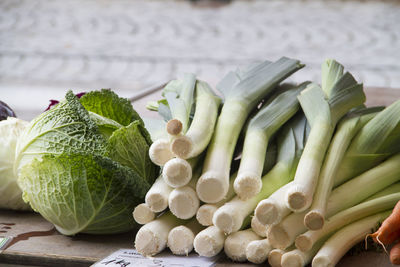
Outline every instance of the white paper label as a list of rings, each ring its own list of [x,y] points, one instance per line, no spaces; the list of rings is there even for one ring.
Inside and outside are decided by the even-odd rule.
[[[207,267],[211,266],[215,264],[219,257],[218,255],[214,257],[210,258],[202,257],[193,252],[186,256],[175,256],[168,250],[161,253],[154,257],[145,257],[133,249],[121,249],[92,265],[92,267],[138,267],[136,266],[145,267],[184,267],[188,266],[193,267]]]

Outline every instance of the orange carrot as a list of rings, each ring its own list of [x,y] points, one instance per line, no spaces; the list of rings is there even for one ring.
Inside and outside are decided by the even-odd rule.
[[[391,263],[396,265],[400,265],[400,242],[397,242],[392,248],[390,252],[390,259]]]
[[[388,245],[392,243],[399,238],[400,238],[400,201],[398,201],[391,214],[388,218],[385,219],[379,229],[374,233],[367,236],[371,236],[375,242],[380,243],[378,244],[384,245],[384,244]]]

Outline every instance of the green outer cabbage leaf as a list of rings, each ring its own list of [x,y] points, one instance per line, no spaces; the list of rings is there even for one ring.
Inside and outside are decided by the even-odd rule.
[[[24,200],[30,203],[33,209],[55,225],[58,231],[66,235],[71,235],[81,232],[93,234],[114,233],[124,232],[134,227],[134,222],[131,218],[132,209],[144,198],[146,192],[150,188],[150,184],[131,169],[123,166],[108,158],[84,154],[63,154],[54,156],[46,155],[41,160],[35,159],[30,163],[22,167],[19,179],[19,184],[24,191],[23,196]]]
[[[109,90],[103,90],[98,93],[88,93],[82,102],[87,103],[96,103],[96,98],[111,110],[95,109],[99,106],[86,104],[86,110],[79,99],[69,90],[64,100],[32,121],[22,135],[17,144],[16,167],[18,182],[23,191],[24,200],[29,202],[34,210],[38,211],[41,215],[54,224],[61,233],[71,235],[81,232],[95,234],[99,233],[103,234],[124,232],[135,227],[131,214],[135,206],[143,201],[145,194],[158,174],[158,168],[150,160],[147,154],[151,144],[150,135],[144,127],[143,121],[136,118],[136,112],[131,112],[128,120],[121,112],[129,112],[134,108],[123,107],[127,100],[118,97]]]
[[[125,166],[132,168],[135,172],[146,179],[149,183],[153,183],[158,172],[158,168],[155,168],[149,157],[148,149],[150,145],[144,137],[143,131],[147,131],[146,130],[140,121],[135,121],[127,126],[114,131],[108,142],[108,156]]]

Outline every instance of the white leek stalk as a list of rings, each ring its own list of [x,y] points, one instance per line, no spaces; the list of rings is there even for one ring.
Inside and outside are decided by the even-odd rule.
[[[167,162],[165,164],[162,171],[162,175],[166,183],[170,186],[174,188],[182,187],[189,183],[192,178],[192,171],[196,165],[199,159],[198,157],[187,160],[179,158],[175,158],[171,159]]]
[[[192,219],[186,224],[175,227],[169,232],[167,245],[171,251],[175,255],[188,255],[193,249],[193,244],[195,236],[202,230],[205,228],[199,224],[196,219]]]
[[[384,162],[372,169],[352,179],[333,190],[328,200],[326,213],[326,217],[329,217],[343,210],[351,207],[367,199],[373,199],[382,195],[381,192],[389,193],[390,188],[387,187],[400,180],[400,170],[398,167],[400,164],[400,154],[393,156]],[[303,233],[307,230],[305,224],[298,222],[303,220],[307,212],[301,212],[299,213],[293,213],[284,218],[280,223],[269,227],[267,235],[270,242],[274,247],[284,249],[292,244],[297,236]]]
[[[237,195],[242,199],[248,199],[254,196],[260,192],[262,185],[261,178],[269,140],[276,131],[299,110],[299,104],[296,96],[306,87],[307,83],[304,83],[297,87],[290,87],[273,98],[271,102],[264,105],[249,122],[246,132],[241,159],[238,174],[234,183],[234,188]]]
[[[145,224],[153,220],[155,220],[154,219],[156,215],[150,208],[146,203],[142,203],[138,205],[137,205],[134,210],[133,213],[133,217],[135,221],[139,224]]]
[[[246,261],[246,249],[248,244],[252,241],[262,239],[255,233],[254,233],[252,229],[246,229],[229,235],[226,239],[224,245],[224,251],[227,256],[234,261],[238,262],[242,262]]]
[[[247,260],[251,262],[256,264],[260,264],[266,261],[268,257],[269,253],[272,249],[272,247],[269,242],[268,239],[262,239],[260,240],[256,240],[252,241],[247,245],[246,250],[246,256]]]
[[[212,257],[216,255],[222,251],[226,237],[224,233],[215,226],[210,226],[200,232],[195,236],[194,243],[194,248],[197,253],[201,256]]]
[[[214,94],[208,84],[202,81],[197,81],[196,86],[196,101],[194,117],[188,130],[185,135],[181,135],[173,139],[171,143],[171,151],[178,157],[185,159],[197,156],[205,150],[211,139],[214,129],[218,114],[218,109],[221,102],[221,99]]]
[[[398,100],[380,112],[363,127],[358,133],[350,145],[342,161],[341,166],[338,171],[335,180],[335,184],[339,185],[351,178],[377,165],[390,156],[400,152],[400,100]]]
[[[267,231],[268,226],[258,221],[257,217],[253,216],[252,215],[251,222],[251,227],[255,233],[261,237],[266,237]]]
[[[157,254],[164,250],[167,244],[168,234],[171,229],[175,227],[184,223],[184,221],[178,219],[169,212],[162,215],[156,219],[142,226],[137,233],[135,239],[135,244],[136,250],[140,253],[145,256],[152,256]]]
[[[306,122],[301,114],[299,116],[295,116],[282,130],[282,132],[278,141],[278,157],[276,165],[262,178],[262,189],[257,195],[247,200],[243,200],[236,196],[231,200],[227,202],[216,211],[213,217],[213,223],[221,230],[228,234],[238,231],[242,226],[244,219],[253,212],[258,203],[263,199],[270,196],[275,191],[287,183],[293,178],[300,154],[303,147],[305,136]]]
[[[315,231],[308,231],[302,234],[296,238],[295,243],[297,248],[303,251],[307,251],[311,249],[315,243],[322,238],[331,234],[335,231],[348,224],[365,217],[393,208],[397,202],[400,198],[400,193],[395,193],[389,195],[380,197],[375,199],[364,202],[350,208],[342,211],[330,217],[322,229]]]
[[[200,199],[207,203],[215,203],[222,200],[227,194],[229,187],[229,177],[230,167],[235,146],[241,130],[251,110],[259,103],[262,98],[274,89],[277,84],[294,72],[302,67],[299,61],[286,58],[282,58],[274,63],[265,62],[251,69],[241,77],[231,73],[227,75],[234,78],[233,82],[228,86],[225,78],[220,86],[227,86],[221,89],[225,97],[225,101],[218,119],[214,133],[208,149],[204,163],[203,173],[198,182],[196,191]]]
[[[231,175],[229,189],[227,194],[224,199],[214,204],[205,204],[201,205],[197,211],[196,216],[197,219],[200,224],[204,226],[208,226],[213,225],[212,219],[214,214],[216,210],[234,197],[235,193],[233,187],[234,177],[236,177],[238,173],[233,173],[235,174]]]
[[[327,82],[322,83],[326,85],[322,89],[315,83],[310,84],[300,95],[298,98],[302,108],[311,126],[310,137],[307,142],[296,172],[293,186],[287,191],[287,203],[288,207],[297,212],[302,211],[310,207],[324,157],[336,125],[340,118],[351,109],[363,104],[365,100],[365,95],[363,91],[362,84],[357,84],[351,74],[347,72],[343,75],[343,70],[338,63],[333,60],[328,60],[323,64],[322,71],[328,73],[325,77],[335,76],[337,78]],[[335,75],[331,75],[330,72],[335,72]]]
[[[377,225],[390,215],[390,211],[386,211],[362,219],[352,223],[344,227],[331,236],[324,244],[313,259],[312,264],[313,267],[331,267],[335,266],[348,250],[352,248],[356,244],[364,239],[366,235],[371,233],[371,230],[377,227]]]
[[[279,223],[282,219],[291,213],[291,211],[285,203],[285,199],[287,190],[292,184],[292,181],[280,188],[276,191],[269,197],[259,202],[255,210],[255,216],[261,224],[267,225]]]
[[[160,212],[164,210],[168,207],[168,199],[169,195],[173,189],[165,183],[165,182],[161,175],[160,175],[146,194],[145,198],[145,202],[150,208],[153,212]]]
[[[343,157],[352,139],[356,134],[368,121],[372,119],[381,108],[371,108],[367,109],[362,109],[351,112],[342,119],[338,126],[329,148],[323,165],[314,196],[312,205],[309,212],[305,216],[304,221],[308,229],[313,230],[321,229],[323,225],[326,208],[326,204],[334,183],[334,179]]]
[[[177,217],[181,219],[188,219],[193,217],[196,213],[200,205],[199,199],[195,191],[195,187],[198,179],[200,175],[200,170],[196,170],[193,175],[192,180],[185,186],[173,189],[169,195],[168,199],[168,203],[170,211]]]

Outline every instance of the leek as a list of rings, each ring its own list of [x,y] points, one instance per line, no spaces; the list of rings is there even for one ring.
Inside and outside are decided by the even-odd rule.
[[[332,192],[328,200],[327,205],[326,216],[330,217],[338,212],[351,207],[367,199],[372,199],[389,193],[392,184],[400,180],[400,168],[397,167],[400,165],[400,154],[393,156],[384,162],[372,169],[356,177],[336,188]],[[298,213],[293,213],[284,218],[280,223],[269,227],[267,235],[271,243],[274,247],[283,249],[286,248],[292,244],[298,235],[304,233],[307,229],[305,224],[298,222],[303,220],[307,212],[302,212]]]
[[[167,139],[162,138],[157,140],[153,142],[149,149],[149,156],[152,162],[157,165],[159,166],[163,166],[163,165],[174,157],[173,153],[170,150],[170,141]]]
[[[287,205],[294,211],[303,211],[310,207],[315,188],[317,184],[320,170],[325,154],[337,123],[343,115],[351,109],[363,104],[365,100],[365,95],[361,84],[357,84],[352,75],[347,72],[343,74],[343,70],[335,60],[327,60],[323,66],[322,71],[328,73],[323,75],[324,79],[332,77],[337,77],[337,79],[329,79],[329,81],[323,81],[324,86],[322,89],[316,84],[312,83],[302,92],[298,98],[301,106],[311,126],[310,138],[306,145],[295,176],[293,186],[287,191]],[[335,72],[333,75],[329,72]]]
[[[205,204],[201,205],[197,211],[196,216],[196,217],[200,224],[204,226],[208,226],[213,225],[212,219],[214,214],[216,210],[230,200],[235,196],[235,193],[233,187],[234,177],[238,176],[236,171],[230,178],[230,183],[228,192],[224,199],[216,203],[212,204]]]
[[[247,245],[246,250],[246,256],[247,260],[251,262],[256,264],[260,264],[266,261],[268,257],[269,252],[272,250],[272,247],[268,240],[269,239],[262,239],[260,240],[256,240],[252,241]]]
[[[306,226],[311,230],[317,230],[322,228],[326,209],[326,203],[332,189],[336,172],[339,169],[340,163],[352,139],[356,134],[366,123],[372,119],[381,108],[368,108],[366,109],[362,109],[351,112],[344,117],[338,126],[329,148],[323,165],[314,196],[312,205],[309,212],[307,214],[304,219]]]
[[[224,244],[224,251],[227,256],[234,261],[238,262],[242,262],[246,261],[246,250],[247,246],[251,241],[260,240],[261,238],[255,233],[254,233],[252,229],[246,229],[232,234],[227,237]]]
[[[185,160],[180,158],[173,158],[166,162],[162,170],[162,175],[166,183],[171,187],[176,188],[184,186],[191,181],[192,177],[192,171],[199,161],[200,159],[198,156],[189,160]]]
[[[307,251],[311,249],[317,241],[331,234],[335,231],[346,225],[355,221],[374,214],[390,209],[392,209],[400,198],[400,193],[395,193],[389,195],[383,196],[378,198],[363,202],[357,205],[342,211],[332,216],[322,229],[315,231],[308,231],[300,235],[296,239],[295,244],[297,248],[303,251]]]
[[[268,255],[268,262],[271,267],[281,267],[281,259],[284,253],[285,254],[287,252],[292,250],[293,249],[284,250],[275,248],[270,251]]]
[[[283,254],[281,258],[281,265],[282,267],[305,266],[309,264],[320,248],[323,244],[323,241],[320,241],[310,250],[306,252],[296,249],[291,250]]]
[[[253,216],[251,219],[251,227],[255,233],[261,237],[266,237],[267,231],[268,226],[264,224],[263,224],[258,220],[256,216]]]
[[[269,197],[263,200],[258,203],[254,213],[257,219],[263,224],[267,225],[279,223],[282,219],[291,213],[291,210],[286,206],[284,201],[288,188],[292,185],[292,181],[280,188],[276,191]]]
[[[169,212],[166,212],[155,220],[152,221],[142,226],[137,233],[135,239],[135,244],[136,250],[140,253],[145,256],[152,256],[157,254],[161,252],[165,248],[167,244],[168,234],[172,228],[173,228],[184,223],[183,220],[178,219]]]
[[[171,251],[175,255],[188,255],[193,249],[193,244],[195,236],[202,230],[205,228],[199,224],[196,219],[191,219],[187,224],[178,226],[174,228],[169,232],[168,236],[167,245]]]
[[[219,85],[225,97],[225,101],[218,119],[214,133],[208,149],[204,163],[203,173],[198,182],[196,190],[200,199],[207,203],[216,203],[224,198],[229,188],[229,171],[234,149],[242,127],[251,110],[259,103],[262,98],[274,89],[277,84],[294,72],[302,67],[299,61],[286,58],[282,58],[274,63],[265,62],[249,70],[241,78],[231,73],[227,76],[232,77],[234,81],[229,87],[226,78]],[[220,86],[227,86],[222,88]]]
[[[297,96],[308,84],[304,83],[296,87],[290,87],[283,92],[279,94],[269,103],[264,105],[249,122],[246,132],[238,174],[234,183],[234,188],[237,195],[242,199],[248,199],[260,192],[262,184],[261,179],[268,143],[273,134],[288,120],[298,111],[299,107]]]
[[[201,256],[212,257],[218,254],[223,248],[226,237],[224,233],[215,226],[212,225],[203,230],[196,235],[194,241],[194,248],[197,253]]]
[[[159,113],[167,120],[178,120],[181,124],[181,126],[177,125],[177,126],[182,128],[182,132],[186,133],[189,126],[189,120],[192,107],[196,82],[196,78],[194,74],[186,73],[183,75],[183,79],[173,80],[168,83],[163,89],[162,94],[167,101],[168,105],[168,109],[170,112],[170,118],[165,115],[159,108]],[[172,130],[173,127],[169,127],[167,122],[167,129],[171,128],[171,133],[176,135],[176,131]]]
[[[166,99],[158,101],[156,105],[151,105],[152,109],[157,109],[159,114],[167,121],[169,121],[166,126],[168,133],[175,135],[182,131],[185,133],[189,125],[190,115],[193,103],[193,97],[195,88],[196,80],[195,76],[192,74],[184,74],[183,79],[170,81],[163,89],[162,94]],[[153,141],[155,142],[150,146],[149,153],[150,158],[155,165],[163,166],[166,162],[174,157],[174,155],[170,149],[170,141],[167,137]]]
[[[135,221],[139,224],[145,224],[153,220],[155,220],[154,219],[156,215],[150,208],[146,203],[142,203],[138,205],[137,205],[134,210],[133,213],[133,217]]]
[[[202,81],[197,81],[196,86],[196,100],[194,116],[190,126],[185,135],[181,135],[173,139],[171,143],[171,151],[178,157],[186,159],[196,157],[205,150],[211,139],[214,129],[218,114],[218,109],[221,102],[221,99],[214,94],[208,84]]]
[[[198,179],[200,175],[200,169],[198,168],[194,173],[191,181],[185,186],[178,188],[173,189],[169,195],[168,202],[169,208],[172,213],[178,218],[183,219],[188,219],[193,217],[196,213],[200,205],[200,202],[197,195],[195,191],[195,187]]]
[[[342,161],[341,166],[335,179],[335,184],[338,185],[359,174],[375,166],[393,154],[400,152],[400,100],[398,100],[379,113],[364,126],[356,136],[349,147]]]
[[[168,199],[169,195],[173,189],[165,183],[164,178],[163,180],[162,175],[160,175],[146,194],[145,198],[145,202],[150,208],[153,212],[160,212],[164,210],[168,207]]]
[[[331,236],[324,244],[320,249],[312,261],[312,267],[328,267],[335,266],[348,250],[356,244],[364,239],[367,234],[371,233],[371,230],[377,227],[377,225],[390,215],[390,211],[386,211],[361,219],[346,226],[341,229]]]
[[[227,202],[216,211],[213,217],[213,222],[216,226],[227,234],[238,231],[242,226],[243,222],[247,216],[249,216],[261,200],[269,196],[275,191],[293,179],[297,164],[302,150],[304,146],[307,122],[303,116],[300,114],[294,117],[282,130],[282,134],[278,137],[278,156],[276,165],[262,178],[262,189],[257,195],[247,200],[243,200],[236,196],[231,200]]]

